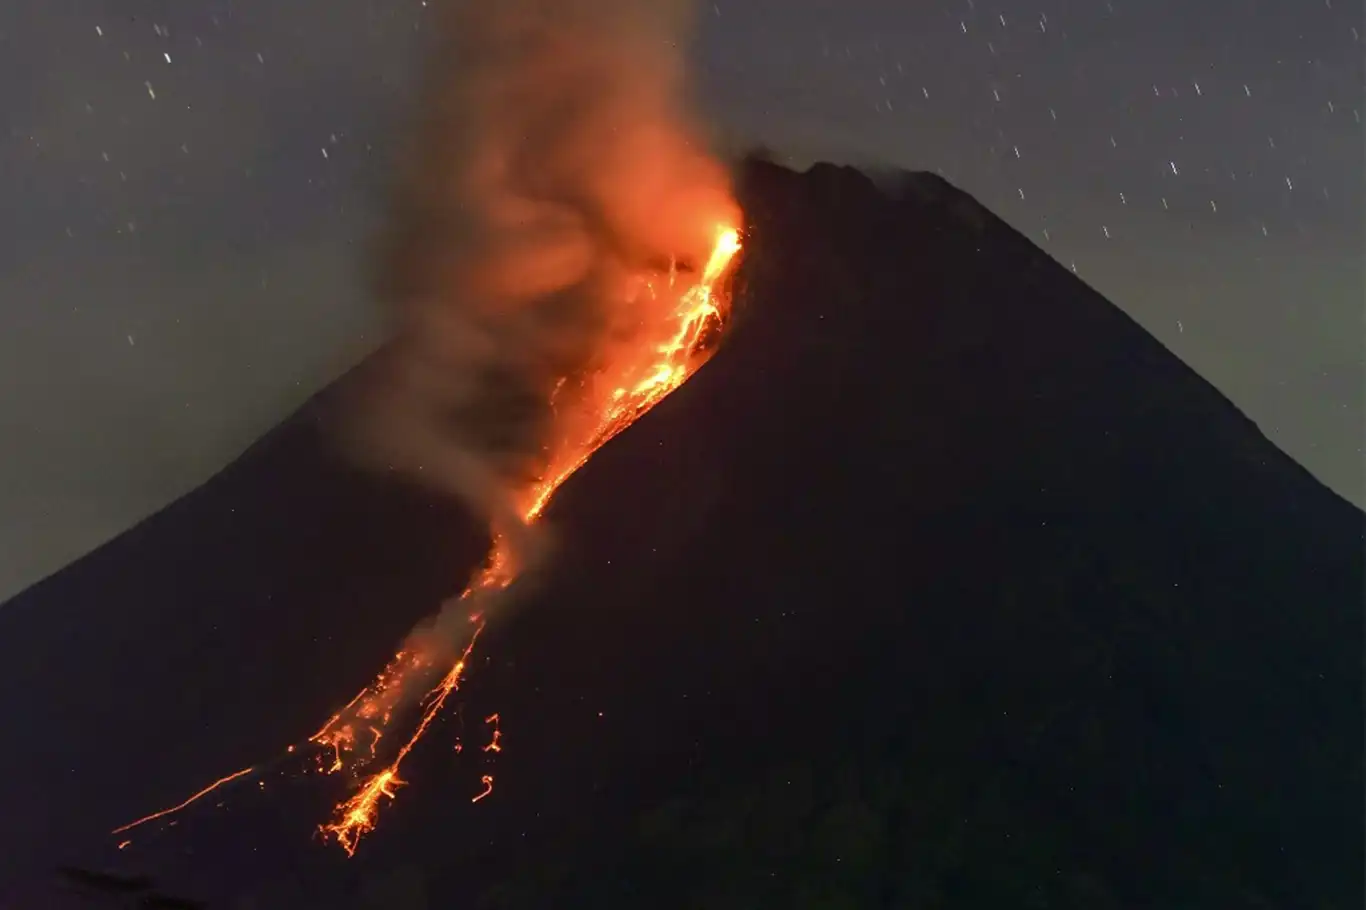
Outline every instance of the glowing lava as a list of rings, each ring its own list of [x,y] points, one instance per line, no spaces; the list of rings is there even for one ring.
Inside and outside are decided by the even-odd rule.
[[[174,814],[212,792],[255,771],[255,767],[248,767],[225,776],[217,780],[198,791],[180,803],[147,815],[114,829],[111,834],[120,834],[154,820]],[[130,842],[125,840],[120,843],[119,849],[125,848]]]
[[[479,634],[485,628],[482,616],[471,616],[471,622],[475,624],[473,633],[461,656],[441,681],[424,699],[421,719],[414,731],[388,766],[368,779],[352,797],[337,806],[334,821],[319,828],[326,835],[333,836],[349,855],[353,855],[359,839],[374,828],[378,804],[381,797],[394,798],[396,789],[406,783],[398,777],[399,766],[420,740],[440,712],[450,694],[457,690]],[[315,736],[314,741],[327,742]]]
[[[499,714],[495,713],[485,719],[486,724],[492,725],[492,735],[489,743],[482,748],[484,752],[502,752],[501,739],[501,730]]]
[[[400,767],[437,718],[450,695],[459,689],[473,649],[486,624],[486,605],[518,577],[508,542],[496,536],[488,563],[457,598],[468,608],[470,632],[463,650],[434,686],[430,681],[441,669],[438,652],[411,645],[396,653],[378,677],[308,739],[319,750],[318,767],[326,773],[362,769],[374,761],[385,729],[406,704],[404,695],[416,685],[430,689],[418,703],[419,721],[390,762],[361,781],[354,794],[336,806],[332,820],[318,829],[353,856],[360,839],[375,828],[380,802],[393,798],[405,782],[399,775]],[[738,230],[722,224],[707,262],[692,283],[681,287],[680,272],[672,266],[663,289],[646,276],[635,290],[644,304],[673,302],[670,311],[656,321],[660,332],[645,338],[634,362],[614,364],[606,385],[589,391],[586,431],[570,432],[550,451],[544,478],[528,487],[518,501],[527,524],[537,522],[556,490],[601,447],[683,383],[705,360],[707,341],[725,323],[727,301],[720,287],[741,247]],[[114,829],[115,835],[180,811],[211,792],[256,770],[253,766],[226,776],[179,803]],[[483,752],[501,752],[499,720],[495,713],[484,721],[492,727],[491,739]],[[481,791],[470,801],[479,802],[493,791],[493,776],[484,773]]]
[[[545,477],[526,491],[523,512],[527,523],[535,523],[555,492],[593,453],[684,382],[701,365],[701,349],[710,328],[720,328],[726,314],[718,285],[728,272],[740,247],[739,232],[721,225],[712,251],[695,282],[678,293],[665,338],[659,339],[635,369],[628,366],[624,380],[603,396],[595,423],[583,441],[569,441],[551,457]],[[351,798],[338,805],[333,820],[319,829],[352,855],[360,838],[374,828],[381,798],[394,799],[396,788],[405,784],[397,775],[401,764],[438,715],[447,697],[458,688],[471,651],[486,622],[481,611],[471,616],[473,630],[468,644],[453,668],[423,700],[423,714],[415,730],[389,765],[371,775]],[[382,727],[390,720],[410,676],[430,672],[431,660],[415,652],[400,651],[375,681],[311,738],[313,742],[332,749],[335,769],[341,769],[344,756],[354,748],[358,726]],[[490,594],[508,587],[517,575],[505,540],[495,538],[489,563],[459,597],[482,603]],[[492,776],[483,776],[484,790],[473,799],[477,802],[492,791]],[[678,270],[670,269],[669,291],[677,290]],[[499,751],[499,733],[496,727],[489,751]],[[648,281],[644,288],[653,300],[660,296]]]

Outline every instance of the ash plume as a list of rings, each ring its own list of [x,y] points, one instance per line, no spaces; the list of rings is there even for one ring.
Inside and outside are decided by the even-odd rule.
[[[447,0],[436,13],[438,31],[415,138],[402,161],[389,226],[377,259],[377,294],[391,312],[395,337],[378,378],[366,386],[348,434],[355,452],[374,467],[400,470],[461,499],[490,524],[519,570],[537,550],[526,520],[526,495],[561,448],[582,434],[599,382],[649,329],[627,290],[632,277],[671,261],[700,263],[714,241],[716,223],[737,219],[726,171],[706,150],[700,131],[687,112],[684,51],[692,21],[692,3],[677,0]]]

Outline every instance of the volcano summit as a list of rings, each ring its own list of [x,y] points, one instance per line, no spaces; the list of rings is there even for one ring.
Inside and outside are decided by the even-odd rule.
[[[454,505],[399,479],[349,468],[328,445],[328,416],[367,368],[322,395],[205,486],[0,608],[0,684],[10,696],[0,795],[6,808],[0,895],[27,901],[68,860],[153,875],[166,889],[230,906],[437,907],[478,898],[487,907],[1361,907],[1363,517],[1274,447],[1242,413],[1111,304],[959,190],[928,174],[904,174],[879,186],[855,170],[819,164],[803,174],[754,159],[739,170],[736,188],[747,222],[731,323],[719,350],[689,381],[599,451],[563,488],[544,514],[558,541],[552,569],[520,608],[489,623],[456,715],[405,766],[409,788],[350,862],[311,836],[341,782],[272,773],[190,808],[120,852],[106,831],[305,737],[374,673],[413,624],[466,583],[488,551],[486,532]],[[489,798],[472,803],[485,773],[499,781]],[[501,717],[496,755],[483,718]]]

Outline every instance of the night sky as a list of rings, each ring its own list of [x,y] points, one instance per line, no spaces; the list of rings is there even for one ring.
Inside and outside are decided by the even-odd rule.
[[[194,486],[378,342],[377,315],[359,276],[418,68],[426,4],[418,0],[307,0],[241,5],[224,0],[15,0],[0,10],[0,425],[0,598],[16,592]],[[806,161],[816,157],[942,171],[1095,286],[1221,389],[1321,480],[1359,504],[1366,502],[1363,478],[1363,160],[1363,6],[1346,0],[994,0],[728,0],[703,4],[695,72],[700,102],[720,135],[735,143],[761,142]]]

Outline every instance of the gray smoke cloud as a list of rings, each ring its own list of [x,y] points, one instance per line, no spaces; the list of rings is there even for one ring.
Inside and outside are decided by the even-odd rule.
[[[716,224],[737,219],[726,170],[711,156],[687,107],[684,52],[692,25],[692,2],[672,0],[447,0],[437,13],[439,30],[416,136],[400,168],[391,219],[378,261],[378,294],[393,316],[395,337],[379,379],[368,384],[351,428],[354,450],[371,465],[404,471],[462,499],[516,548],[526,540],[519,497],[543,470],[547,453],[573,412],[556,393],[612,363],[615,351],[629,346],[642,326],[626,288],[633,275],[661,262],[704,260],[715,238]]]

